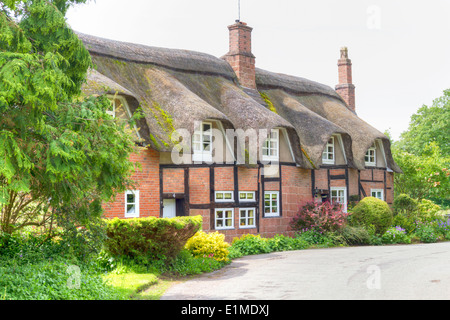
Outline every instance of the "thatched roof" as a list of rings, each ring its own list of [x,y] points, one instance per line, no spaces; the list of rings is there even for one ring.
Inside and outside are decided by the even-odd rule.
[[[142,137],[150,147],[163,151],[171,151],[174,146],[170,138],[172,133],[178,129],[186,129],[193,133],[195,123],[206,120],[220,120],[225,128],[244,129],[270,129],[281,127],[286,129],[291,142],[296,164],[305,168],[316,168],[320,166],[323,148],[331,135],[337,133],[342,135],[349,165],[360,169],[364,169],[364,155],[375,139],[382,139],[385,145],[389,165],[395,172],[399,169],[392,160],[387,138],[348,110],[340,96],[331,88],[322,84],[301,78],[277,74],[257,69],[257,91],[252,92],[239,86],[235,73],[226,61],[207,54],[184,50],[158,48],[103,39],[82,34],[77,34],[91,53],[96,69],[89,76],[87,87],[98,93],[111,93],[115,91],[134,101],[131,112],[135,110],[139,104],[146,118],[139,125]],[[258,91],[264,94],[265,102],[260,97]],[[243,150],[246,146],[238,146]]]
[[[278,113],[291,122],[295,127],[300,138],[303,148],[315,164],[320,163],[322,153],[326,143],[331,135],[338,133],[342,135],[349,166],[363,170],[365,166],[365,154],[377,139],[382,139],[388,167],[397,173],[402,171],[392,158],[389,138],[361,119],[352,111],[346,105],[340,96],[330,87],[302,78],[298,78],[257,69],[256,74],[256,80],[258,89],[270,98]]]

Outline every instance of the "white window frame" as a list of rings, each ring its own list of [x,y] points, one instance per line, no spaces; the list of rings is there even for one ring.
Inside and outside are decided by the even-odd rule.
[[[192,137],[192,151],[193,149],[192,157],[193,162],[212,162],[213,138],[213,126],[212,122],[208,121],[202,121],[200,130],[195,131]],[[205,137],[209,137],[209,150],[204,150]],[[209,125],[210,129],[205,131],[204,128],[205,125]],[[199,144],[200,148],[195,148],[195,144]],[[196,139],[196,136],[198,136],[199,140]]]
[[[140,197],[139,190],[133,190],[135,191],[129,190],[125,192],[125,218],[138,218],[140,215],[140,210],[139,206],[140,202]],[[129,213],[128,210],[128,205],[134,205],[135,207],[135,212],[133,213]],[[133,194],[135,198],[133,203],[129,203],[128,200],[128,195],[131,195],[129,194]]]
[[[262,160],[265,161],[274,161],[278,162],[279,160],[280,137],[280,130],[278,129],[272,129],[270,133],[270,137],[266,139],[262,147]],[[271,155],[271,151],[275,151],[276,155]],[[272,146],[272,144],[275,144],[275,147]],[[276,134],[275,138],[272,136]]]
[[[376,166],[376,142],[375,142],[372,147],[369,148],[366,153],[365,158],[365,165],[368,166]],[[372,157],[371,152],[373,152],[373,156]],[[368,162],[367,159],[368,157],[369,159],[369,161]],[[373,161],[370,161],[372,158],[373,158]]]
[[[110,99],[113,109],[105,112],[109,114],[114,118],[116,118],[116,106],[117,108],[115,101],[116,99],[119,100],[125,109],[127,113],[130,118],[132,117],[132,112],[131,112],[127,101],[125,97],[120,95],[107,95],[107,98]],[[134,129],[138,138],[142,140],[142,138],[137,127],[135,123],[134,128]]]
[[[239,211],[239,228],[242,229],[256,228],[256,208],[240,208]],[[253,211],[253,217],[249,217],[249,211]],[[249,220],[252,219],[253,219],[253,223],[251,224],[249,224]],[[243,226],[241,223],[243,219],[245,222],[245,224]],[[242,212],[246,212],[245,213],[244,217],[241,216]]]
[[[383,201],[385,201],[384,198],[384,190],[382,189],[371,189],[371,196],[379,199]],[[381,194],[381,198],[380,199],[377,195],[377,193],[380,193]],[[375,192],[375,197],[374,195]]]
[[[280,217],[280,192],[278,191],[265,191],[264,194],[264,217]],[[271,205],[273,201],[272,196],[274,195],[278,196],[277,197],[276,213],[271,210],[275,207]],[[266,210],[267,206],[266,205],[266,195],[269,195],[270,197],[270,201],[269,199],[270,205],[269,203],[270,212],[267,213]]]
[[[331,187],[330,190],[330,199],[331,203],[333,203],[337,202],[341,204],[342,204],[344,213],[345,212],[347,212],[347,188],[345,187]],[[338,201],[335,201],[336,198],[339,198],[339,194],[338,193],[341,191],[343,191],[343,200],[342,202]],[[333,191],[337,191],[337,195],[335,198],[333,195]]]
[[[240,191],[239,194],[239,202],[256,202],[256,195],[255,191]],[[248,194],[252,194],[252,199],[247,199],[247,197]],[[244,199],[242,198],[241,197],[242,194],[245,194],[246,196]]]
[[[215,191],[215,202],[234,202],[234,191]],[[230,194],[231,196],[231,198],[229,199],[225,199],[225,194]],[[222,199],[218,199],[218,194],[222,194],[223,195]]]
[[[225,230],[234,229],[234,208],[216,208],[215,211],[215,217],[214,215],[215,223],[215,230]],[[218,218],[218,212],[219,212],[222,211],[224,215],[222,218]],[[227,217],[225,216],[227,212],[231,212],[231,217]],[[226,226],[226,221],[231,221],[231,225],[230,226]],[[218,226],[218,224],[219,220],[220,221],[224,222],[222,226]]]
[[[331,136],[329,140],[327,142],[325,146],[325,148],[322,154],[322,163],[325,164],[335,164],[335,137],[333,136]],[[332,155],[332,159],[329,159],[329,155],[331,154]],[[329,151],[330,146],[332,148],[332,152]],[[331,144],[330,142],[331,140]]]

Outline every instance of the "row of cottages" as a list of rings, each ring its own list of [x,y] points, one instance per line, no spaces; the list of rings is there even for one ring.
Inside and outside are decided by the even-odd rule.
[[[127,117],[140,107],[145,116],[138,124],[135,129],[140,152],[133,155],[132,160],[141,163],[141,169],[133,175],[138,183],[137,189],[118,195],[115,201],[105,205],[106,217],[132,218],[153,216],[165,217],[202,215],[203,219],[203,230],[209,232],[219,231],[224,233],[228,241],[243,234],[250,233],[271,236],[278,234],[290,235],[289,223],[298,211],[300,203],[312,200],[339,202],[346,207],[349,202],[368,196],[377,197],[391,204],[393,200],[393,173],[402,171],[393,160],[388,138],[359,118],[355,110],[355,88],[352,82],[351,60],[345,47],[338,62],[339,82],[335,90],[325,85],[302,78],[271,72],[255,68],[255,58],[251,50],[251,28],[245,23],[237,21],[229,27],[229,53],[220,58],[197,52],[159,48],[120,42],[79,34],[80,38],[90,52],[97,70],[91,70],[85,90],[90,93],[109,94],[113,102],[111,112],[115,117]]]

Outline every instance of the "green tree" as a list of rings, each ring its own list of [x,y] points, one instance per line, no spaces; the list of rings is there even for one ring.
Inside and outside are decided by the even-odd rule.
[[[416,199],[448,199],[450,196],[450,172],[449,167],[450,161],[450,157],[444,157],[439,146],[434,142],[425,146],[420,155],[418,155],[403,151],[394,144],[392,150],[395,161],[401,168],[404,174],[396,174],[394,177],[394,189],[396,195],[403,194],[407,194]]]
[[[428,145],[433,142],[439,147],[444,157],[450,157],[450,90],[444,90],[443,96],[440,97],[434,100],[431,106],[424,106],[417,111],[411,118],[410,124],[408,130],[402,134],[398,146],[405,151],[417,155],[422,155]]]
[[[111,200],[117,192],[125,191],[132,183],[130,175],[134,165],[128,159],[134,150],[134,141],[125,123],[108,115],[106,111],[111,105],[106,97],[87,97],[82,94],[81,87],[92,64],[89,53],[71,29],[67,26],[64,14],[69,6],[87,0],[7,0],[0,3],[0,231],[12,233],[27,226],[57,225],[75,233],[81,230],[88,233],[99,223],[102,212],[102,202]],[[127,125],[134,124],[134,116]]]

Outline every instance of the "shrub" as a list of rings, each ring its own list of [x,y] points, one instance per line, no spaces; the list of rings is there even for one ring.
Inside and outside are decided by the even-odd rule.
[[[411,239],[407,234],[406,230],[398,226],[394,227],[392,227],[387,230],[382,236],[381,238],[383,243],[386,244],[407,244],[411,243]]]
[[[337,203],[332,204],[328,202],[319,203],[315,201],[311,201],[301,206],[296,217],[293,218],[290,224],[291,228],[295,231],[300,231],[306,229],[314,229],[323,232],[327,232],[336,231],[344,227],[348,214],[344,212],[341,204]]]
[[[418,215],[413,215],[409,214],[406,212],[401,212],[394,216],[392,224],[394,226],[398,226],[402,228],[406,231],[407,234],[411,235],[415,230],[416,226],[416,222],[418,219]]]
[[[421,242],[428,243],[434,243],[438,241],[439,239],[439,235],[431,223],[418,223],[418,224],[415,231],[415,235],[419,238]]]
[[[336,232],[328,234],[328,237],[332,239],[333,242],[337,245],[353,246],[358,245],[366,245],[371,243],[371,239],[370,234],[365,228],[357,226],[351,226],[347,225],[342,229]]]
[[[353,210],[350,221],[352,225],[357,226],[361,226],[367,228],[373,226],[375,234],[380,235],[384,234],[391,225],[393,218],[393,214],[390,208],[387,203],[381,200],[374,197],[366,197],[358,203]]]
[[[277,251],[282,251],[301,250],[306,248],[310,245],[304,240],[298,237],[293,237],[293,238],[282,235],[275,235],[273,238],[269,238],[268,241],[269,246],[271,250],[272,251],[276,252]]]
[[[115,219],[107,221],[107,239],[105,242],[105,247],[108,252],[115,256],[128,256],[134,259],[142,259],[144,263],[149,260],[160,259],[160,260],[169,259],[173,260],[184,247],[187,241],[201,228],[202,220],[200,216],[195,217],[158,218],[154,217],[130,219]]]
[[[442,217],[442,215],[438,213],[441,209],[441,207],[433,202],[433,201],[425,199],[422,199],[422,200],[418,202],[418,208],[421,222],[422,221],[432,221]]]
[[[400,195],[395,196],[393,206],[395,214],[402,213],[409,213],[416,212],[418,208],[418,202],[417,200],[410,197],[409,195],[405,194],[400,194]]]
[[[202,231],[198,231],[195,235],[188,240],[185,246],[185,248],[191,252],[194,257],[209,257],[214,259],[218,261],[227,262],[229,253],[228,249],[230,245],[225,241],[225,235],[218,232],[212,233],[206,233]]]
[[[259,235],[247,234],[238,238],[234,238],[232,242],[232,247],[238,250],[243,256],[250,255],[269,253],[272,251],[266,238],[263,238]]]
[[[334,244],[333,240],[324,233],[320,231],[313,229],[309,229],[311,230],[305,230],[298,234],[299,239],[309,244],[310,245],[327,247],[334,246]]]

